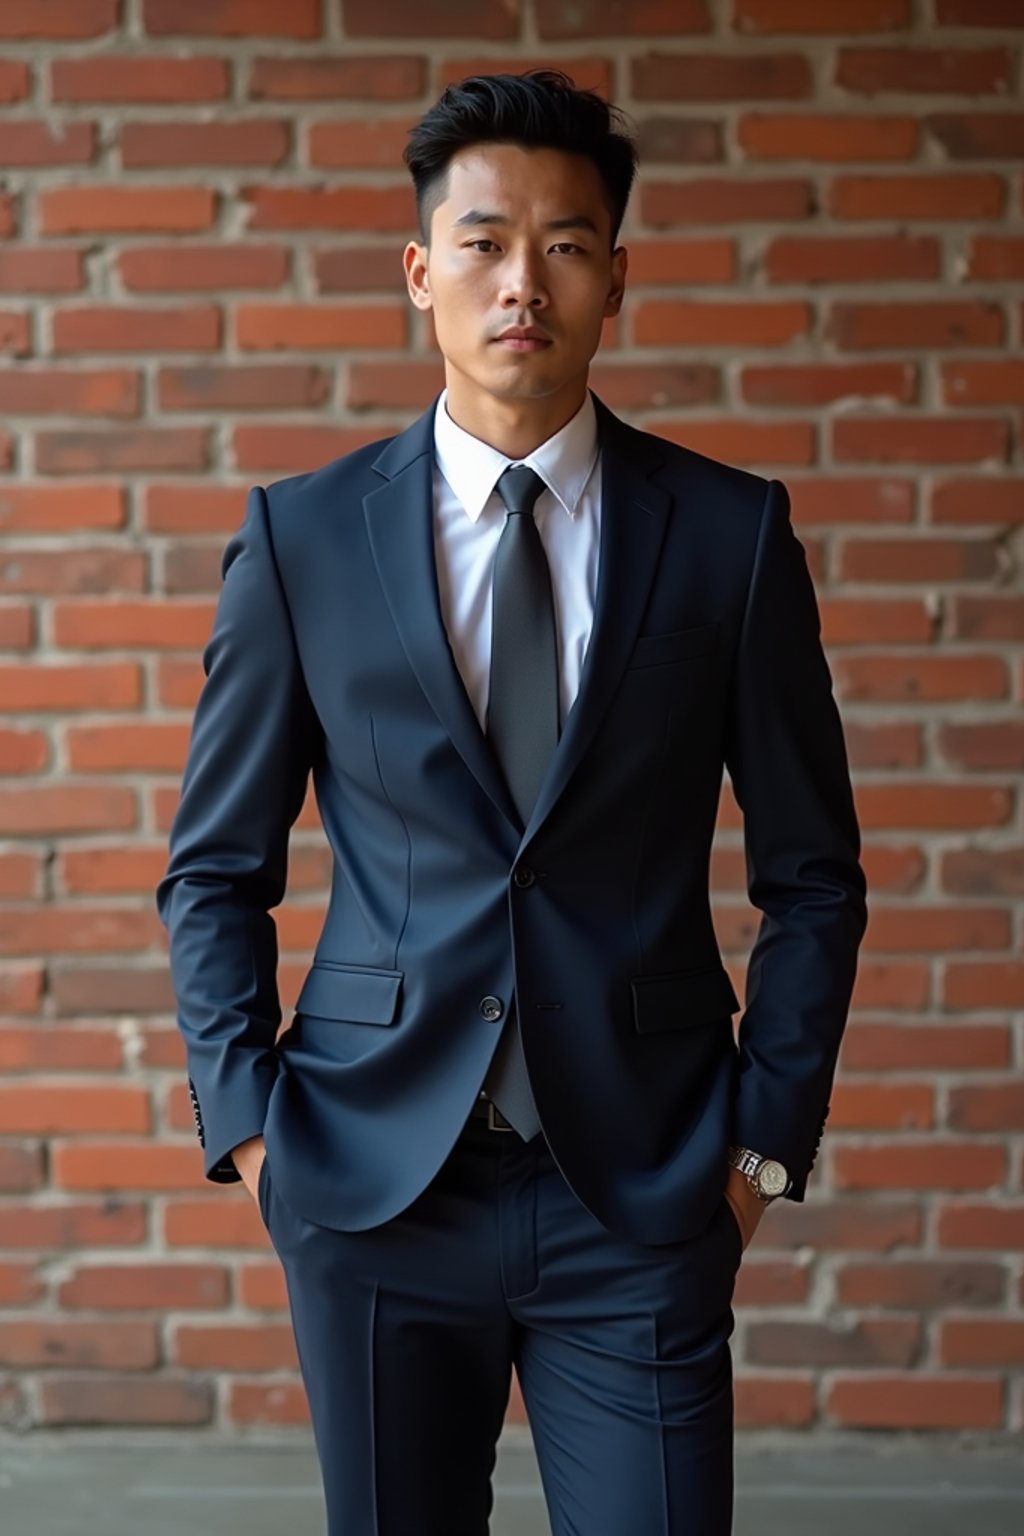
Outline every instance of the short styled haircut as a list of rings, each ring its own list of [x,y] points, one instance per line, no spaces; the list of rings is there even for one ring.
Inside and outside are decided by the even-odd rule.
[[[479,144],[504,143],[530,148],[548,148],[585,156],[596,166],[604,186],[611,215],[613,247],[618,235],[637,168],[637,152],[623,114],[594,91],[578,89],[568,75],[558,70],[538,69],[522,75],[502,74],[470,76],[446,88],[438,101],[410,131],[403,158],[413,180],[422,243],[429,244],[432,215],[447,194],[447,174],[451,160],[459,151]]]

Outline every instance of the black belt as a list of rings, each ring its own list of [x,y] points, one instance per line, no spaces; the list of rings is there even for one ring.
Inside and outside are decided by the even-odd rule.
[[[470,1113],[470,1118],[482,1121],[493,1131],[517,1133],[514,1126],[506,1119],[491,1100],[481,1093],[475,1102]]]

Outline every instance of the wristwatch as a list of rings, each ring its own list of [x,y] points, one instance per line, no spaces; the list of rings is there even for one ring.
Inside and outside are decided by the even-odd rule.
[[[740,1147],[728,1147],[728,1163],[743,1172],[751,1188],[761,1201],[766,1204],[786,1194],[792,1186],[792,1181],[785,1166],[777,1160],[763,1156],[749,1149]]]

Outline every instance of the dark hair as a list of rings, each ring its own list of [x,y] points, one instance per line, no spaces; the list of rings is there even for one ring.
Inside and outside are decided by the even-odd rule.
[[[449,163],[458,151],[480,143],[511,143],[530,148],[551,148],[588,157],[601,175],[611,212],[613,246],[622,222],[637,167],[637,153],[623,114],[593,91],[578,89],[569,75],[557,70],[537,69],[523,75],[501,74],[472,76],[446,88],[437,102],[411,130],[403,157],[413,179],[422,242],[428,244],[433,211],[445,199]]]

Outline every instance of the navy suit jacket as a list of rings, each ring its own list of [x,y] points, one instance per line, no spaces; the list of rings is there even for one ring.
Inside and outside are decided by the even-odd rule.
[[[244,522],[224,549],[221,587],[157,909],[169,932],[171,968],[207,1179],[237,1180],[229,1149],[262,1132],[278,1195],[309,1220],[346,1231],[373,1227],[407,1207],[442,1165],[476,1099],[508,1008],[517,1007],[533,1092],[551,1153],[578,1197],[609,1229],[649,1244],[684,1239],[705,1226],[724,1189],[730,1140],[783,1160],[800,1201],[822,1134],[866,916],[865,885],[845,748],[803,549],[791,528],[786,487],[627,426],[595,397],[602,453],[602,525],[594,623],[577,694],[525,828],[459,676],[440,613],[432,534],[433,407],[403,433],[249,494]],[[274,909],[285,893],[289,831],[304,802],[310,773],[334,862],[329,907],[290,1025],[281,1035]],[[709,859],[725,764],[743,810],[750,898],[763,914],[749,964],[744,1015],[721,959],[709,907]]]

